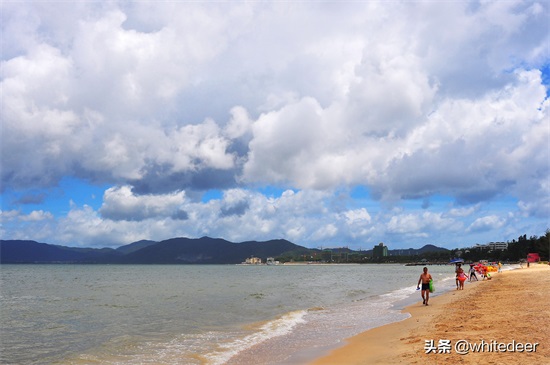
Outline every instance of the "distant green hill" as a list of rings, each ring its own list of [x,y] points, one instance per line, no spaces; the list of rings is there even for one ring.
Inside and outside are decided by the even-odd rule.
[[[219,238],[202,237],[197,239],[185,238],[174,238],[158,242],[147,240],[138,241],[115,249],[107,248],[100,249],[67,247],[32,241],[12,240],[0,240],[0,263],[77,263],[100,264],[237,264],[252,256],[261,258],[265,262],[268,257],[273,257],[284,261],[297,260],[325,260],[335,262],[369,262],[361,259],[372,254],[372,250],[366,251],[354,251],[347,248],[327,249],[336,255],[326,255],[327,250],[310,249],[281,239],[261,242],[255,241],[250,241],[235,243]],[[431,245],[427,245],[419,249],[389,250],[390,256],[409,256],[448,250]]]
[[[290,251],[308,251],[305,247],[299,246],[285,240],[272,240],[263,242],[251,241],[239,243],[234,243],[221,239],[203,237],[198,239],[182,238],[175,238],[159,242],[151,241],[140,241],[114,249],[103,249],[77,248],[54,245],[32,241],[6,240],[0,240],[0,263],[100,263],[123,264],[237,264],[252,256],[260,257],[264,261],[269,257],[275,257]]]
[[[117,255],[115,250],[106,248],[102,249],[82,248],[74,248],[43,243],[25,240],[0,240],[0,263],[94,263],[106,256]]]
[[[277,256],[285,252],[301,247],[284,240],[274,240],[263,242],[258,242],[254,241],[239,243],[234,243],[221,239],[207,237],[203,237],[198,239],[182,238],[175,238],[159,242],[128,254],[121,258],[116,262],[147,264],[151,263],[158,264],[235,264],[243,262],[247,258],[252,256],[261,257],[264,261],[268,257]]]
[[[155,244],[159,242],[148,240],[143,240],[119,247],[115,250],[123,254],[126,254],[134,252],[146,247],[147,247]]]

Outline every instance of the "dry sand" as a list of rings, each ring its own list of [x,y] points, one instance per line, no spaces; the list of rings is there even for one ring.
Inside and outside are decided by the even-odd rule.
[[[424,365],[439,364],[503,364],[507,365],[522,364],[550,364],[550,266],[534,264],[529,268],[505,271],[501,273],[493,273],[492,280],[466,283],[464,290],[452,291],[430,299],[429,306],[425,306],[420,302],[404,309],[412,316],[403,321],[376,328],[349,339],[346,345],[333,351],[329,355],[314,361],[311,365],[406,364],[420,364]],[[524,344],[537,342],[536,351],[526,352],[496,351],[498,342],[510,347],[512,342]],[[483,345],[483,352],[473,352],[463,355],[457,353],[454,346],[458,340],[465,340],[472,344]],[[438,353],[446,348],[438,346],[440,340],[451,340],[450,353]],[[426,353],[426,340],[434,340],[435,351]]]

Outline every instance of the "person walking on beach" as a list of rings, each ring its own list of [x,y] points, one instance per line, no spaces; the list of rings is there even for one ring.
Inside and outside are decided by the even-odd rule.
[[[417,286],[417,290],[420,289],[420,285],[422,282],[422,288],[421,295],[423,300],[423,304],[427,306],[428,304],[430,291],[430,287],[429,284],[431,279],[432,281],[432,276],[428,272],[428,268],[424,266],[423,271],[423,272],[420,276]]]
[[[469,281],[471,282],[473,277],[476,281],[478,281],[477,275],[476,274],[476,270],[473,264],[470,264],[469,275]]]
[[[455,272],[456,276],[456,280],[455,278],[457,290],[462,289],[463,289],[463,280],[460,279],[462,279],[464,275],[464,271],[462,268],[460,263],[459,262],[456,266]]]
[[[459,279],[458,281],[459,270],[463,270],[461,269],[461,265],[460,263],[456,263],[455,266],[455,277],[456,287],[458,291],[459,289]]]

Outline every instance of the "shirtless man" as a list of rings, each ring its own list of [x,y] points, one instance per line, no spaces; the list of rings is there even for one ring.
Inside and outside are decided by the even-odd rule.
[[[417,285],[417,289],[420,289],[420,285],[422,282],[422,289],[421,293],[423,300],[423,304],[427,306],[428,305],[430,289],[429,291],[429,283],[431,279],[432,281],[432,276],[428,273],[428,269],[429,268],[425,267],[423,269],[423,273],[421,274]]]

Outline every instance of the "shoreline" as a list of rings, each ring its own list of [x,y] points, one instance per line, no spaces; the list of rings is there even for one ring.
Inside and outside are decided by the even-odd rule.
[[[466,283],[464,290],[451,290],[430,299],[430,306],[424,306],[420,300],[402,310],[411,316],[404,320],[371,329],[346,340],[344,345],[335,349],[308,364],[315,365],[402,364],[438,364],[450,362],[467,363],[504,363],[509,364],[542,363],[550,357],[550,333],[547,329],[550,316],[550,292],[544,289],[550,288],[550,266],[539,264],[527,268],[504,271],[493,275],[491,280]],[[538,343],[533,351],[498,351],[498,344],[503,343],[507,345],[513,342],[524,345]],[[472,346],[481,346],[481,350],[463,355],[456,353],[454,346],[459,340],[465,340]],[[444,344],[439,349],[438,342],[448,340],[452,342],[448,354]],[[431,339],[435,348],[427,354],[426,347],[431,345]]]

